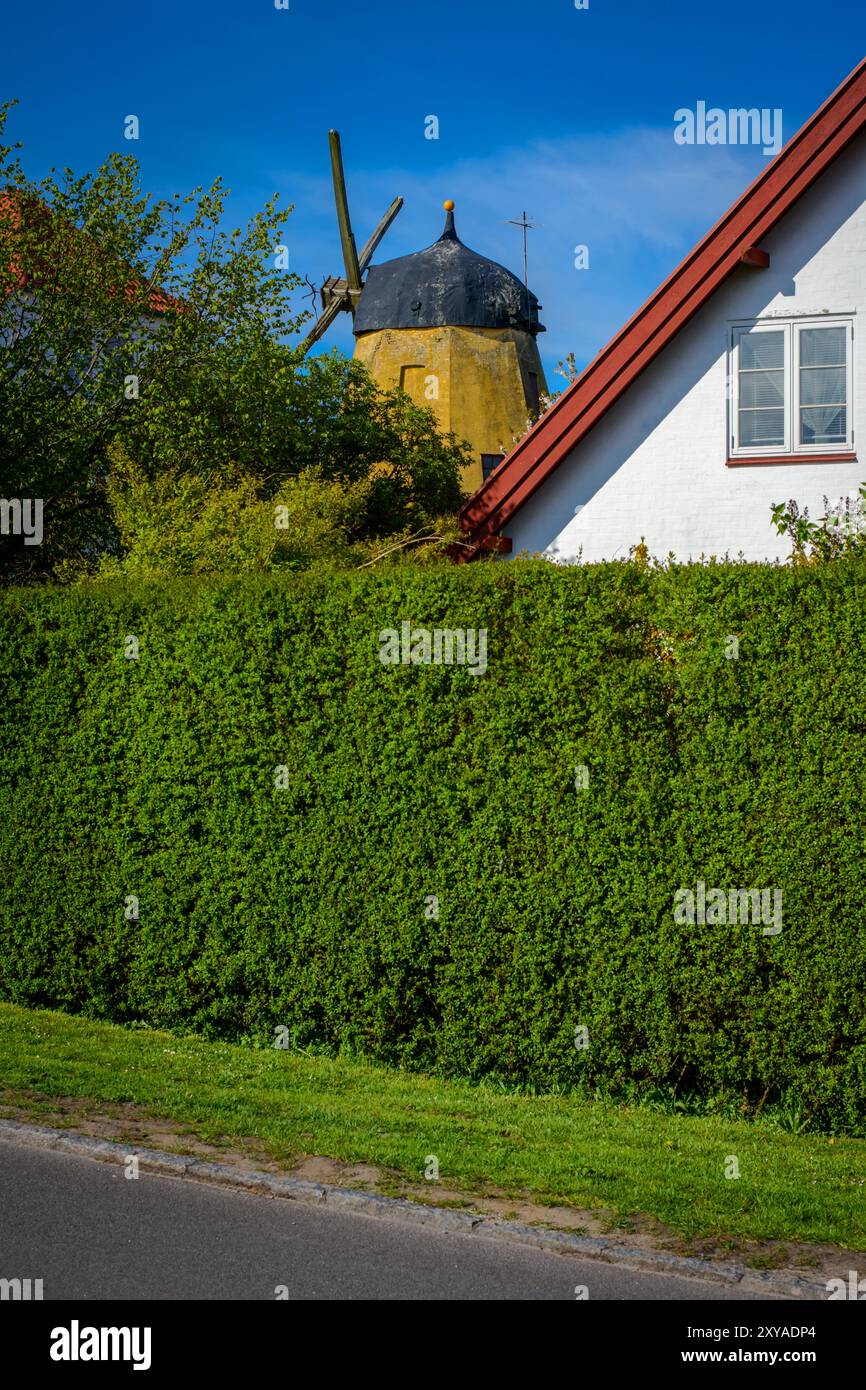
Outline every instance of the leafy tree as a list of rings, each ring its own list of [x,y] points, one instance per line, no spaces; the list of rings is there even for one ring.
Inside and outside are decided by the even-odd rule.
[[[36,184],[26,178],[13,147],[0,144],[0,181],[5,187],[0,213],[0,454],[4,495],[44,497],[46,538],[42,547],[23,550],[17,537],[3,538],[4,569],[19,578],[52,569],[59,559],[91,560],[115,539],[106,500],[109,445],[152,417],[154,434],[167,411],[189,409],[189,430],[206,439],[205,423],[219,427],[219,399],[209,418],[195,414],[195,396],[170,401],[172,389],[204,382],[220,363],[223,375],[236,365],[239,393],[275,334],[293,332],[299,323],[288,302],[295,278],[276,268],[272,253],[287,215],[270,202],[243,233],[219,231],[226,195],[218,180],[210,192],[154,201],[140,191],[136,161],[113,153],[94,175],[51,174]]]

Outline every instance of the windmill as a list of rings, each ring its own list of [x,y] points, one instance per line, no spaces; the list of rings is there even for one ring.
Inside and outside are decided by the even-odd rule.
[[[340,137],[337,131],[330,130],[329,139],[335,198],[345,272],[345,278],[330,276],[325,280],[320,292],[322,314],[301,344],[299,349],[305,354],[324,333],[341,312],[348,311],[353,314],[362,291],[362,276],[367,269],[376,249],[403,205],[402,197],[395,198],[358,255],[350,219],[342,156]]]

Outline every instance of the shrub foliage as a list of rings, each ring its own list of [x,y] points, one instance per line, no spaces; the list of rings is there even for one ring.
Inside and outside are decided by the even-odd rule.
[[[270,1044],[281,1027],[293,1044],[362,1053],[396,1065],[541,1087],[671,1087],[753,1112],[779,1100],[812,1122],[862,1135],[866,1089],[865,767],[866,763],[866,563],[855,559],[821,567],[687,566],[652,571],[632,563],[562,569],[538,561],[344,574],[105,582],[68,589],[11,589],[2,596],[2,929],[0,995],[11,1001]],[[783,931],[766,937],[758,925],[676,923],[674,895],[701,880],[712,887],[782,889]],[[489,667],[381,664],[378,634],[406,620],[419,627],[487,629]]]

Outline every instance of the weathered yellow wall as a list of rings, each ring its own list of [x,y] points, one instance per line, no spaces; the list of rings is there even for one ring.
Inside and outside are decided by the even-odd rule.
[[[442,428],[469,442],[474,460],[464,473],[463,487],[473,492],[482,482],[481,454],[498,454],[513,447],[514,437],[524,432],[529,415],[529,373],[537,374],[539,393],[547,390],[535,339],[529,334],[514,329],[476,329],[456,326],[419,329],[388,329],[358,336],[354,355],[367,366],[376,380],[386,386],[400,385],[418,403],[432,408]]]

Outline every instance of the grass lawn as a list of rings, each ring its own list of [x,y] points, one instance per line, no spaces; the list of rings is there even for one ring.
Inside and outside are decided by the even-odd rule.
[[[827,1243],[855,1250],[866,1250],[866,1141],[791,1134],[745,1122],[664,1114],[646,1107],[627,1107],[566,1097],[533,1097],[351,1061],[214,1043],[0,1004],[0,1084],[4,1114],[27,1114],[43,1124],[55,1098],[77,1098],[96,1112],[100,1105],[131,1103],[142,1113],[178,1125],[186,1135],[267,1156],[288,1169],[310,1154],[386,1170],[379,1190],[396,1190],[407,1180],[430,1194],[492,1195],[604,1213],[612,1228],[650,1219],[689,1242],[701,1238],[736,1245],[745,1240]],[[438,1158],[440,1181],[423,1183],[427,1155]],[[740,1178],[725,1178],[729,1156],[737,1156]]]

